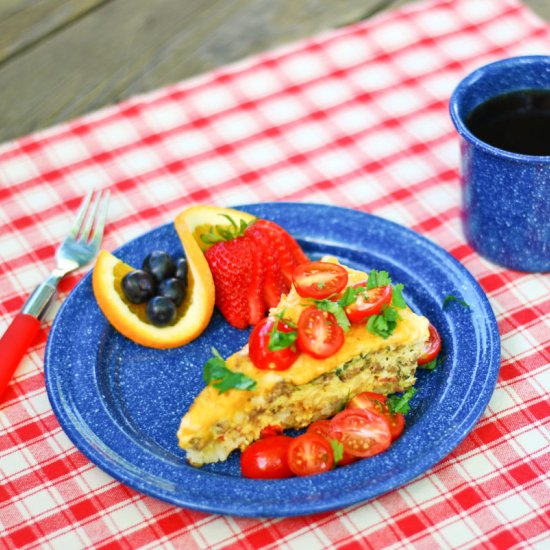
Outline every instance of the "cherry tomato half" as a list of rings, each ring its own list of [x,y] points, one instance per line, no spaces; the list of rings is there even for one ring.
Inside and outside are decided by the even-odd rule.
[[[319,310],[314,305],[305,309],[301,314],[298,323],[298,334],[297,338],[298,348],[302,351],[315,358],[322,359],[330,356],[334,354],[343,346],[345,338],[343,330],[339,325],[332,313]]]
[[[425,342],[422,355],[417,360],[418,365],[423,365],[430,362],[437,357],[441,348],[441,339],[439,334],[435,327],[430,323],[429,328],[429,339]]]
[[[293,276],[293,283],[299,295],[303,297],[307,297],[317,299],[322,299],[339,292],[346,287],[348,280],[348,272],[340,265],[327,262],[315,261],[317,262],[307,262],[300,264],[294,269]]]
[[[387,396],[371,392],[362,392],[349,401],[347,407],[349,409],[357,409],[368,410],[380,416],[385,420],[389,427],[392,440],[393,441],[399,437],[404,429],[405,423],[404,415],[400,413],[396,413],[392,414],[388,408],[387,403]]]
[[[325,419],[315,421],[307,428],[306,433],[310,433],[318,435],[324,438],[330,443],[330,439],[335,439],[333,435],[330,430],[330,421]],[[356,461],[357,458],[344,451],[341,460],[337,462],[337,466],[344,466]]]
[[[390,446],[391,440],[390,430],[386,421],[381,417],[366,409],[346,409],[335,416],[331,421],[331,431],[343,445],[345,451],[354,456],[362,458],[373,456],[384,451]]]
[[[359,323],[369,316],[379,314],[382,310],[383,306],[391,304],[392,294],[392,286],[389,285],[381,287],[377,287],[357,295],[355,302],[345,307],[345,312],[350,322],[355,323]],[[365,283],[359,283],[353,287],[356,288],[365,287]]]
[[[322,437],[318,435],[310,433],[306,433],[294,438],[288,450],[288,464],[292,472],[299,476],[303,476],[312,475],[325,472],[331,469],[334,463],[333,451],[329,442]]]
[[[265,370],[287,370],[292,365],[299,355],[295,345],[293,345],[277,351],[270,351],[268,347],[271,333],[275,320],[268,316],[257,323],[252,332],[249,339],[249,355],[252,362],[258,369]],[[295,330],[282,321],[278,320],[277,330],[284,333],[289,333]]]
[[[240,460],[242,474],[246,477],[257,479],[274,479],[291,477],[293,474],[289,467],[288,460],[288,453],[290,444],[294,441],[292,437],[280,435],[258,440],[253,443],[242,452]]]

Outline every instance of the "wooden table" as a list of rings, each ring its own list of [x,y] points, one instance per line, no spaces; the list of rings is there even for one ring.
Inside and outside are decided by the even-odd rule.
[[[2,0],[0,6],[0,142],[5,141],[78,116],[135,95],[202,73],[245,57],[325,30],[347,25],[405,3],[406,0],[15,0]],[[550,0],[524,0],[539,15],[550,21]]]

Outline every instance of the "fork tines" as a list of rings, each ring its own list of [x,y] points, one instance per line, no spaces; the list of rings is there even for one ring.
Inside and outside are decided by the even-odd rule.
[[[94,191],[90,190],[83,199],[75,220],[70,232],[70,236],[76,239],[87,242],[89,239],[92,228],[94,229],[90,239],[93,244],[99,244],[102,238],[104,228],[106,219],[110,195],[109,190],[101,191],[96,194],[95,198],[92,203]]]

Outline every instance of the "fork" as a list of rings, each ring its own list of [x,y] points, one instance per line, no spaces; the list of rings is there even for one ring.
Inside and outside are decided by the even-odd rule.
[[[56,252],[56,266],[47,279],[37,287],[28,299],[21,310],[15,317],[0,340],[0,397],[7,386],[17,366],[38,332],[43,318],[55,295],[57,287],[62,278],[79,268],[84,266],[93,260],[99,251],[108,210],[109,196],[109,191],[99,192],[92,203],[93,191],[89,191],[83,200],[69,233]]]

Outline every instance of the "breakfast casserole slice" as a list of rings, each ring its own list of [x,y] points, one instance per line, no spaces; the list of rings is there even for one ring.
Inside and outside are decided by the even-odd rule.
[[[228,358],[225,363],[230,372],[240,373],[253,382],[253,389],[230,389],[223,393],[209,384],[198,396],[182,420],[177,434],[180,447],[186,450],[189,462],[195,466],[225,460],[233,450],[245,448],[260,436],[261,430],[268,426],[278,425],[285,429],[306,427],[315,420],[331,417],[339,411],[349,399],[362,392],[368,391],[386,395],[407,390],[414,384],[418,358],[422,355],[424,344],[429,338],[429,322],[425,317],[417,315],[406,306],[399,310],[399,319],[392,333],[385,338],[367,331],[365,324],[351,324],[342,347],[330,357],[318,359],[302,352],[288,370],[261,370],[255,367],[250,358],[248,344]],[[270,316],[282,315],[295,324],[307,305],[293,286],[287,296],[283,295],[279,304],[270,311]],[[366,281],[367,273],[347,268],[349,287]]]

